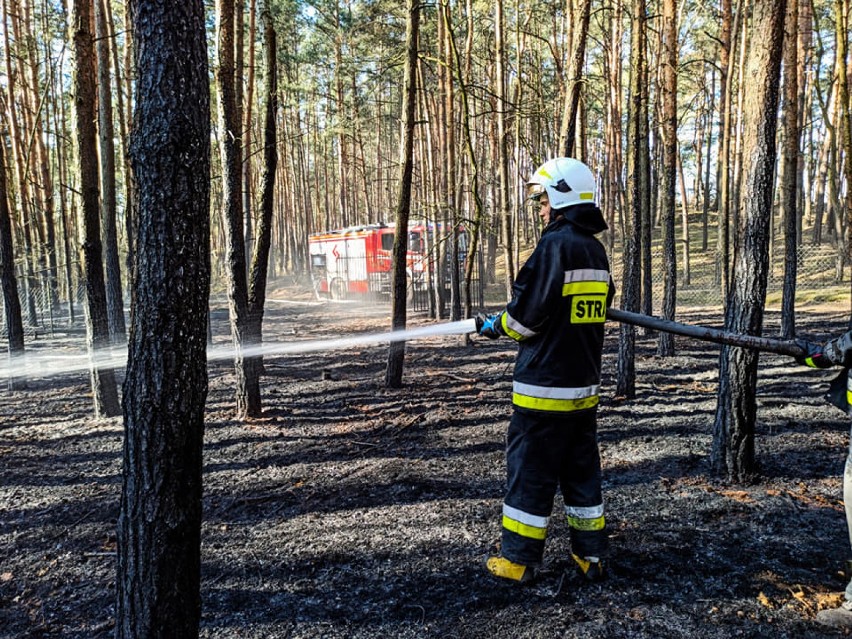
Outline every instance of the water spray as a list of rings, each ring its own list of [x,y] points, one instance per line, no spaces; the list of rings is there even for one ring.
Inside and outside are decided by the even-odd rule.
[[[266,343],[242,349],[243,357],[247,357],[298,354],[393,342],[408,341],[429,337],[454,335],[475,332],[475,320],[471,318],[459,321],[429,325],[411,329],[351,336],[350,337],[277,343]],[[42,354],[30,352],[6,360],[0,367],[0,378],[45,377],[89,371],[91,367],[119,369],[126,365],[127,349],[113,351],[108,349],[94,353],[91,358],[86,352],[72,355]],[[235,350],[232,344],[208,347],[207,362],[234,359]]]
[[[291,355],[402,341],[410,341],[422,338],[470,333],[475,332],[475,320],[471,319],[424,326],[412,329],[358,335],[340,338],[272,343],[266,343],[241,349],[244,357],[283,355]],[[610,308],[607,313],[608,319],[712,342],[777,353],[794,357],[801,357],[805,355],[804,349],[793,341],[738,334],[712,328],[684,324],[651,316]],[[86,353],[67,355],[28,352],[23,355],[8,359],[0,367],[0,378],[44,377],[89,371],[91,367],[120,369],[126,365],[127,350],[107,350],[96,352],[92,358]],[[207,352],[207,362],[234,359],[235,353],[233,344],[210,347]]]

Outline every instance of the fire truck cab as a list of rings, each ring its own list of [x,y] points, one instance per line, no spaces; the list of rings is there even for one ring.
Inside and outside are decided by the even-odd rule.
[[[376,224],[330,231],[309,236],[309,250],[312,279],[316,294],[342,300],[351,296],[390,296],[392,251],[395,233],[394,225]],[[424,237],[425,225],[415,224],[409,227],[407,266],[410,295],[416,290],[425,288],[424,270],[426,258]]]

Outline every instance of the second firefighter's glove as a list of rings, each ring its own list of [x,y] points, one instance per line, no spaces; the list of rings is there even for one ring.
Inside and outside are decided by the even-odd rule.
[[[475,318],[475,322],[477,333],[482,336],[492,339],[498,338],[503,334],[501,328],[501,319],[502,313],[494,315],[487,315],[480,313]]]
[[[827,352],[825,347],[820,344],[801,339],[796,339],[795,343],[804,350],[804,354],[795,359],[799,363],[814,368],[822,369],[832,367],[834,363]]]
[[[839,337],[830,340],[824,345],[823,350],[826,355],[833,365],[852,366],[852,330]]]

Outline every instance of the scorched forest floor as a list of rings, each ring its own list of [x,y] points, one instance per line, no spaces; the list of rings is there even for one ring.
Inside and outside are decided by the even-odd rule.
[[[233,371],[226,362],[211,362],[204,456],[204,521],[202,533],[202,637],[253,639],[295,637],[623,638],[836,637],[844,632],[822,628],[813,620],[817,610],[839,604],[845,560],[851,556],[842,507],[841,475],[849,437],[849,421],[821,398],[834,372],[809,370],[782,356],[764,354],[760,357],[756,448],[763,477],[752,485],[730,485],[711,475],[709,461],[717,388],[718,346],[677,338],[677,357],[660,359],[653,336],[637,337],[637,398],[630,402],[614,396],[618,326],[609,323],[607,333],[599,427],[611,552],[609,580],[599,585],[583,584],[570,569],[567,525],[557,496],[541,581],[524,589],[495,582],[484,572],[484,559],[498,549],[504,474],[503,440],[509,416],[513,343],[455,336],[423,339],[408,344],[403,389],[385,389],[386,346],[268,357],[263,386],[265,418],[242,423],[233,419]],[[0,638],[110,638],[114,627],[115,535],[121,485],[122,419],[93,420],[86,373],[30,380],[27,390],[0,392]],[[338,337],[388,328],[389,307],[320,303],[282,289],[268,303],[264,339],[274,342]],[[812,308],[799,311],[799,333],[821,340],[844,331],[848,312],[841,309]],[[79,331],[66,339],[40,337],[28,349],[80,347]],[[682,313],[679,320],[720,327],[717,309]],[[225,305],[212,313],[215,343],[229,341]],[[765,335],[778,335],[779,314],[768,312]],[[419,315],[408,326],[427,324]]]

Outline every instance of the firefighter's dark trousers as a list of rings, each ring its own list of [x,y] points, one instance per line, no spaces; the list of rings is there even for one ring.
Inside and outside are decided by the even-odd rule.
[[[557,487],[561,489],[571,534],[572,552],[581,557],[601,557],[608,547],[602,501],[600,460],[596,432],[596,408],[566,415],[536,414],[515,410],[507,433],[507,473],[508,485],[503,510],[502,555],[515,563],[532,566],[541,565],[548,524]]]

